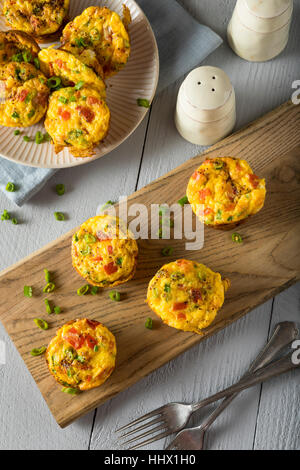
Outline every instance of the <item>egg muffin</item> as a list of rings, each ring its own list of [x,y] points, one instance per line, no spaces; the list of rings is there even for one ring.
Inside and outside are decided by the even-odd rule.
[[[39,66],[37,59],[38,53],[40,49],[36,41],[27,34],[21,31],[5,31],[7,32],[0,31],[0,63],[5,63],[13,61],[20,62],[26,61],[27,62],[34,63]]]
[[[41,69],[46,76],[50,77],[55,76],[60,78],[64,86],[80,86],[81,84],[94,86],[104,99],[106,95],[106,89],[105,84],[101,77],[98,76],[93,70],[71,54],[62,50],[49,48],[41,50],[38,56],[39,57]]]
[[[35,124],[40,121],[46,112],[48,104],[49,89],[46,83],[46,77],[42,74],[32,65],[28,63],[21,63],[14,62],[0,65],[0,92],[1,96],[0,111],[0,125],[11,127],[27,127]]]
[[[63,25],[67,16],[69,8],[69,0],[4,0],[3,13],[6,18],[7,25],[14,29],[20,30],[39,38],[50,35],[58,31]]]
[[[149,283],[147,294],[147,302],[149,306],[167,325],[180,330],[194,332],[200,334],[202,329],[207,327],[212,323],[216,316],[218,311],[222,306],[224,301],[224,295],[230,284],[228,279],[222,280],[220,274],[214,272],[204,265],[190,260],[181,259],[165,265],[159,270]]]
[[[92,285],[103,287],[112,287],[126,282],[134,276],[136,268],[138,252],[138,247],[136,241],[125,225],[124,222],[117,218],[109,215],[100,215],[87,220],[74,235],[72,241],[72,260],[73,266],[80,275]]]
[[[104,139],[108,132],[110,121],[110,111],[101,94],[96,89],[89,86],[83,86],[79,91],[72,87],[62,88],[51,95],[45,121],[45,127],[52,139],[57,154],[66,146],[75,157],[90,157],[94,155],[94,148]]]
[[[107,78],[115,74],[125,66],[130,56],[130,40],[127,28],[131,20],[128,8],[124,6],[123,21],[116,12],[110,10],[106,7],[90,7],[85,10],[71,22],[67,24],[63,31],[61,41],[63,45],[63,49],[68,51],[80,58],[84,50],[90,49],[95,51],[98,62],[102,66],[105,78]]]
[[[70,387],[82,391],[91,389],[100,386],[106,381],[113,371],[115,367],[116,353],[116,343],[114,335],[102,324],[97,321],[84,318],[71,321],[64,325],[57,331],[56,335],[50,342],[46,351],[46,359],[50,372],[59,383],[66,387]]]
[[[218,228],[223,228],[235,226],[239,222],[256,213],[263,207],[266,193],[265,180],[260,178],[253,173],[248,163],[244,160],[231,157],[219,157],[221,158],[206,159],[193,174],[189,181],[186,194],[194,212],[203,223]]]

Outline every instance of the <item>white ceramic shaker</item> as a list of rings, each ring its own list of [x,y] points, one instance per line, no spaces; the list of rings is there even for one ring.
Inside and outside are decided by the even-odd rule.
[[[235,93],[229,78],[225,72],[219,68],[210,66],[202,66],[191,71],[183,82],[178,93],[175,117],[175,124],[179,133],[187,140],[193,144],[202,145],[211,145],[220,140],[231,132],[235,124],[236,119],[235,98]]]
[[[288,41],[291,20],[293,8],[293,0],[237,0],[233,14],[228,26],[227,32],[228,42],[235,53],[245,60],[257,62],[270,60],[279,54],[285,47]]]

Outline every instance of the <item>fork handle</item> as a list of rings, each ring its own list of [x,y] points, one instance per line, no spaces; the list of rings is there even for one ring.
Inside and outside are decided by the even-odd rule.
[[[197,404],[192,405],[192,412],[197,410],[231,394],[239,392],[271,378],[279,375],[293,369],[300,368],[300,364],[296,364],[292,362],[292,357],[295,351],[293,351],[286,356],[274,362],[255,372],[249,376],[243,378],[237,383],[227,388],[222,391],[215,394],[214,395],[203,400]]]
[[[294,322],[290,322],[286,321],[276,324],[272,335],[268,342],[251,365],[246,373],[243,377],[244,378],[263,367],[274,359],[280,351],[298,337],[299,333],[299,326]],[[218,417],[231,403],[237,396],[240,392],[236,392],[226,397],[223,401],[208,417],[202,424],[200,427],[206,431]]]

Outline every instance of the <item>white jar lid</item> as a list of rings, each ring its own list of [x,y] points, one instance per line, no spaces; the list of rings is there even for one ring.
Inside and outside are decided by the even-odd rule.
[[[235,101],[233,88],[229,78],[223,70],[219,68],[210,66],[203,66],[197,68],[190,72],[182,84],[178,94],[178,99],[182,109],[190,118],[202,122],[208,122],[220,119],[227,115],[232,110]]]
[[[293,0],[237,0],[236,8],[237,10],[238,16],[242,24],[252,30],[257,32],[266,33],[275,31],[286,25],[291,19],[293,8]]]

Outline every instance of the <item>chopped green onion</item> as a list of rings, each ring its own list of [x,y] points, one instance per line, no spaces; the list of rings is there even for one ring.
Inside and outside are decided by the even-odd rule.
[[[62,390],[62,392],[73,395],[77,395],[79,392],[79,390],[74,388],[68,387],[63,387]]]
[[[24,296],[30,298],[32,297],[33,293],[32,287],[30,286],[24,286]]]
[[[121,296],[119,292],[114,290],[109,293],[110,300],[111,299],[113,301],[119,301],[121,300]]]
[[[117,258],[115,262],[116,262],[117,265],[122,266],[123,258]]]
[[[39,69],[40,69],[40,63],[38,58],[36,56],[33,61],[36,68]]]
[[[44,142],[47,142],[51,141],[51,137],[48,133],[47,131],[44,135]]]
[[[179,203],[182,207],[189,202],[187,196],[184,196],[184,197],[179,200],[178,201],[178,205]]]
[[[20,129],[19,131],[18,129],[14,131],[14,135],[16,136],[20,135],[21,131],[20,133]]]
[[[81,38],[78,39],[77,37],[75,40],[75,42],[78,47],[87,47],[87,45],[84,40],[85,39],[81,37]]]
[[[97,345],[95,345],[94,348],[94,352],[97,352],[99,350],[99,346]]]
[[[15,111],[14,111],[11,116],[11,117],[16,119],[19,118],[19,114]]]
[[[35,317],[34,322],[39,328],[43,330],[47,330],[49,327],[48,323],[44,320],[42,319],[36,318]]]
[[[33,109],[32,108],[28,114],[28,118],[30,118],[34,116],[35,114],[35,110]]]
[[[31,350],[30,354],[33,356],[39,356],[43,354],[46,350],[46,347],[43,346],[39,348],[35,348]]]
[[[25,142],[30,142],[30,140],[31,140],[29,136],[24,136],[23,139]]]
[[[170,284],[165,284],[164,286],[164,290],[166,293],[170,293],[171,289]]]
[[[91,246],[87,246],[82,250],[79,252],[84,256],[85,256],[89,255],[91,250],[90,247]]]
[[[46,269],[44,269],[45,276],[45,280],[47,284],[50,283],[50,272]]]
[[[92,295],[96,295],[98,293],[99,287],[97,286],[93,286],[91,289],[91,293]]]
[[[27,63],[31,61],[32,59],[32,53],[31,55],[30,51],[24,51],[22,54],[24,62],[28,62]]]
[[[12,218],[12,222],[15,226],[16,225],[18,224],[18,220],[16,218]]]
[[[68,99],[66,97],[62,96],[61,95],[58,99],[58,101],[64,103],[62,104],[67,104],[68,103]]]
[[[84,86],[85,82],[84,81],[80,81],[75,85],[75,89],[78,90],[79,90]]]
[[[14,192],[16,189],[15,184],[11,182],[8,182],[6,186],[6,191],[10,192]]]
[[[229,222],[233,220],[233,216],[229,216],[227,219],[228,223]]]
[[[43,288],[43,292],[45,293],[49,293],[53,291],[54,291],[55,287],[55,284],[51,282],[50,282]]]
[[[145,323],[145,327],[148,329],[152,329],[153,327],[153,322],[152,318],[148,317]]]
[[[164,256],[171,256],[173,252],[173,247],[166,247],[161,250],[161,254]]]
[[[10,215],[7,210],[4,210],[2,216],[1,214],[1,219],[2,221],[7,220],[11,219],[10,218]]]
[[[54,313],[56,314],[60,314],[61,312],[61,308],[59,306],[55,306],[54,309]]]
[[[40,144],[42,143],[44,139],[43,134],[39,131],[37,131],[35,137],[35,142],[36,144]]]
[[[148,108],[150,107],[150,103],[148,99],[138,98],[137,101],[138,106]]]
[[[23,60],[23,56],[21,52],[18,52],[20,53],[14,54],[11,58],[12,62],[22,62]]]
[[[56,187],[56,193],[60,196],[64,195],[65,193],[65,185],[63,184],[57,184]]]
[[[55,212],[54,215],[55,219],[59,221],[64,221],[65,219],[65,217],[63,213],[61,212]]]
[[[242,243],[243,241],[242,236],[239,234],[235,232],[232,235],[232,241],[236,242],[237,243]]]
[[[113,205],[116,203],[110,200],[108,201],[101,207],[100,212],[104,211],[108,206]]]
[[[74,238],[75,242],[78,242],[79,240],[77,233],[75,233]]]
[[[52,309],[50,304],[47,298],[46,300],[45,298],[44,302],[46,307],[46,311],[48,314],[52,314]]]
[[[47,80],[47,84],[50,89],[54,89],[58,88],[61,84],[61,79],[59,77],[53,76],[55,77],[52,77]]]
[[[85,238],[86,243],[95,243],[96,241],[95,235],[94,237],[92,234],[88,233],[84,235],[84,240]]]
[[[81,296],[85,295],[89,292],[89,288],[90,288],[89,284],[87,284],[81,287],[77,290],[77,295]]]

